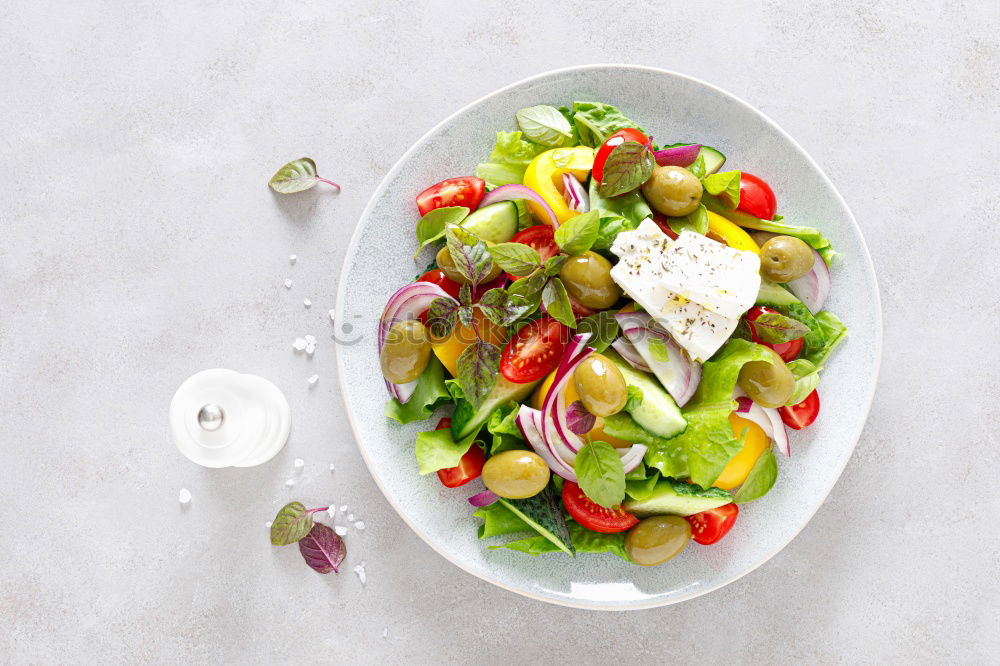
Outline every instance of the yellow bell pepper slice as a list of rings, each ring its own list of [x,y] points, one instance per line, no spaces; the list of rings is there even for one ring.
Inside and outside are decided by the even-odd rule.
[[[548,204],[561,224],[579,214],[569,208],[563,195],[562,175],[570,172],[579,182],[585,182],[593,166],[595,150],[584,145],[570,148],[558,148],[546,151],[540,154],[529,164],[524,175],[523,184],[538,193]],[[541,206],[535,202],[528,200],[527,204],[534,217],[542,223],[548,223],[549,217]]]
[[[757,460],[770,445],[770,441],[762,428],[755,423],[739,416],[734,412],[728,416],[734,435],[738,440],[746,430],[743,447],[728,463],[721,474],[713,485],[726,490],[730,490],[740,485],[745,481]]]
[[[451,333],[441,339],[432,340],[432,349],[434,353],[452,376],[457,378],[457,363],[458,359],[468,346],[477,340],[476,334],[472,326],[466,326],[460,322],[457,322]],[[495,345],[502,346],[506,338],[506,330],[487,319],[479,308],[474,308],[473,318],[483,339]]]
[[[737,225],[720,215],[708,210],[709,227],[707,235],[735,249],[749,251],[759,255],[760,249],[747,232]]]

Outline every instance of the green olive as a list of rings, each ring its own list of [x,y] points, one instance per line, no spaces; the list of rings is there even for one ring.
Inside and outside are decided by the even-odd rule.
[[[660,213],[670,216],[683,216],[695,211],[700,203],[703,189],[701,183],[696,176],[686,169],[678,166],[655,167],[651,177],[642,187],[642,191],[650,206]]]
[[[738,377],[738,384],[753,401],[764,407],[780,407],[786,403],[794,391],[795,379],[788,367],[778,354],[769,348],[767,348],[773,357],[773,364],[765,361],[752,361],[743,365]]]
[[[764,276],[774,281],[782,283],[788,282],[804,276],[811,271],[815,260],[815,256],[810,246],[800,239],[789,236],[775,236],[764,243],[760,251],[761,272]]]
[[[604,257],[592,251],[588,251],[580,255],[570,257],[561,268],[559,275],[564,284],[569,295],[580,304],[590,309],[607,309],[614,305],[621,297],[623,292],[611,277],[611,263]]]
[[[769,240],[777,236],[777,234],[770,232],[755,230],[747,230],[749,234],[759,248],[762,246]]]
[[[574,371],[573,381],[584,407],[591,413],[601,418],[617,413],[623,409],[627,400],[627,387],[621,371],[602,354],[592,353]]]
[[[486,487],[497,495],[509,499],[524,499],[538,494],[547,486],[550,476],[549,468],[541,457],[534,452],[523,450],[509,450],[494,455],[487,460],[482,471],[482,480]]]
[[[438,266],[445,274],[450,279],[460,284],[470,284],[469,280],[465,278],[457,268],[446,244],[438,252],[436,256],[436,261]],[[492,268],[486,278],[481,282],[488,282],[498,277],[502,271],[501,267],[494,261]],[[493,244],[484,240],[488,246]]]
[[[427,366],[431,350],[428,329],[419,320],[398,321],[388,332],[380,356],[381,368],[385,378],[394,384],[403,384],[416,380]]]
[[[691,537],[691,527],[687,520],[679,516],[668,515],[646,518],[629,530],[624,539],[624,545],[632,561],[642,566],[653,566],[661,564],[673,558],[685,548]]]

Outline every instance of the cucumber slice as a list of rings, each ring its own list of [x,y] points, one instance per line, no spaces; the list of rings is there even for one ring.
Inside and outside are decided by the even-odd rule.
[[[519,215],[517,207],[513,201],[503,201],[483,207],[469,215],[460,225],[485,241],[496,243],[508,242],[517,233]]]
[[[622,506],[625,510],[639,517],[668,514],[673,515],[688,516],[731,503],[733,499],[729,492],[715,487],[704,489],[697,485],[690,484],[668,478],[660,481],[645,500],[627,500]]]
[[[612,349],[608,348],[603,353],[621,372],[627,385],[636,387],[642,391],[643,399],[640,405],[629,411],[636,423],[649,432],[663,438],[672,438],[685,430],[687,423],[674,400],[655,378],[645,373],[637,371]]]
[[[452,424],[451,429],[454,439],[458,441],[479,430],[487,421],[492,413],[499,407],[511,401],[521,402],[529,396],[539,381],[522,384],[516,384],[505,379],[502,375],[498,375],[497,383],[478,409],[474,408],[468,400],[459,400],[452,416]]]
[[[761,282],[757,298],[754,304],[770,307],[776,309],[783,306],[787,306],[801,302],[797,297],[779,284],[765,278],[761,278]]]
[[[539,533],[563,551],[570,555],[575,555],[575,551],[561,508],[561,503],[551,483],[540,493],[530,498],[516,500],[500,498],[499,501],[510,509]]]
[[[702,145],[699,151],[699,155],[704,159],[707,174],[712,174],[718,172],[726,161],[726,156],[716,149],[711,147]],[[663,147],[664,149],[689,145],[691,143],[678,143]]]

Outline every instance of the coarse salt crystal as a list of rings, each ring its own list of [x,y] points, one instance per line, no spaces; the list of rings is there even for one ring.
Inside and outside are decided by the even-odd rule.
[[[307,379],[307,382],[310,387],[312,387],[316,385],[319,379],[319,375],[318,374],[314,374]]]
[[[289,259],[290,263],[294,265],[297,259],[297,255],[292,253],[289,257]]]
[[[314,344],[308,344],[305,349],[306,354],[310,356],[314,354],[316,347]]]
[[[332,505],[331,505],[327,508],[326,512],[330,518],[334,518],[336,513],[336,507]]]
[[[285,486],[291,488],[289,487],[293,487],[296,483],[295,479],[290,478],[285,481]]]
[[[345,526],[340,525],[336,525],[334,529],[337,535],[341,536],[345,536],[347,534],[347,530]]]
[[[362,562],[354,567],[353,570],[357,575],[361,583],[365,585],[366,579],[365,564],[363,560]]]
[[[286,289],[291,289],[293,285],[293,281],[289,278],[284,279],[284,285]]]
[[[303,303],[304,307],[309,308],[311,307],[312,303],[310,299],[306,298],[304,300],[303,298]]]
[[[354,527],[360,531],[363,531],[365,528],[365,523],[362,521],[357,521],[354,525]]]
[[[272,521],[267,521],[265,525],[268,529],[270,529],[272,525]]]
[[[292,345],[296,351],[302,351],[306,349],[308,343],[304,339],[300,338],[296,338]]]
[[[348,521],[353,522],[355,519],[355,517],[353,513],[348,515]]]
[[[192,496],[191,492],[187,488],[182,488],[179,492],[179,502],[184,505],[190,503]]]
[[[312,335],[306,335],[305,334],[304,339],[307,344],[312,344],[314,345],[317,341],[317,339]]]
[[[328,312],[331,321],[335,321],[335,316],[336,314],[334,309],[330,309]]]
[[[336,471],[335,470],[335,465],[332,463],[330,463],[329,468],[330,472]]]
[[[296,458],[293,462],[293,465],[296,470],[300,470],[303,468],[304,464],[304,460],[300,458]]]
[[[341,505],[338,509],[342,512],[346,512],[348,507],[346,506],[348,505]]]
[[[383,627],[382,636],[383,638],[387,638],[388,636],[388,629],[386,626],[384,629]]]

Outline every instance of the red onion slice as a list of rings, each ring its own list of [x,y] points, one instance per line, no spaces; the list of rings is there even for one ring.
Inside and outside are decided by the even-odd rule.
[[[691,360],[671,336],[660,328],[648,313],[639,312],[617,313],[616,318],[623,331],[623,335],[634,347],[650,370],[674,399],[680,408],[689,401],[696,391],[701,379],[701,364]],[[650,347],[650,342],[653,338],[661,340],[667,352],[668,361],[659,360]]]
[[[636,370],[643,372],[651,373],[652,372],[636,348],[625,337],[620,337],[611,343],[611,346]]]
[[[490,490],[485,490],[468,498],[468,502],[475,507],[483,507],[491,505],[498,500],[498,496]]]
[[[580,182],[571,174],[567,172],[563,174],[563,195],[570,210],[582,213],[590,211],[590,204],[589,195]]]
[[[654,152],[654,158],[659,166],[675,166],[686,167],[694,163],[702,146],[701,144],[693,144],[686,146],[679,146],[668,148]]]
[[[819,312],[823,307],[829,294],[831,286],[831,278],[829,269],[821,255],[813,248],[814,262],[812,270],[804,276],[788,283],[787,286],[792,293],[801,300],[812,313]]]
[[[521,405],[515,420],[525,439],[538,455],[543,458],[552,472],[567,480],[576,482],[577,478],[572,466],[563,460],[548,443],[542,434],[541,426],[543,420],[540,412],[526,405]]]
[[[486,194],[480,203],[480,208],[484,207],[493,203],[523,199],[532,201],[536,203],[545,211],[549,218],[549,222],[554,228],[558,228],[559,224],[558,219],[548,203],[538,193],[524,185],[510,184],[498,187]]]
[[[779,450],[788,457],[790,457],[790,444],[785,426],[777,409],[763,407],[752,401],[740,387],[736,386],[734,390],[734,395],[739,405],[736,411],[741,417],[751,421],[760,426],[767,436],[772,439]],[[742,411],[746,402],[750,403],[746,411]]]

